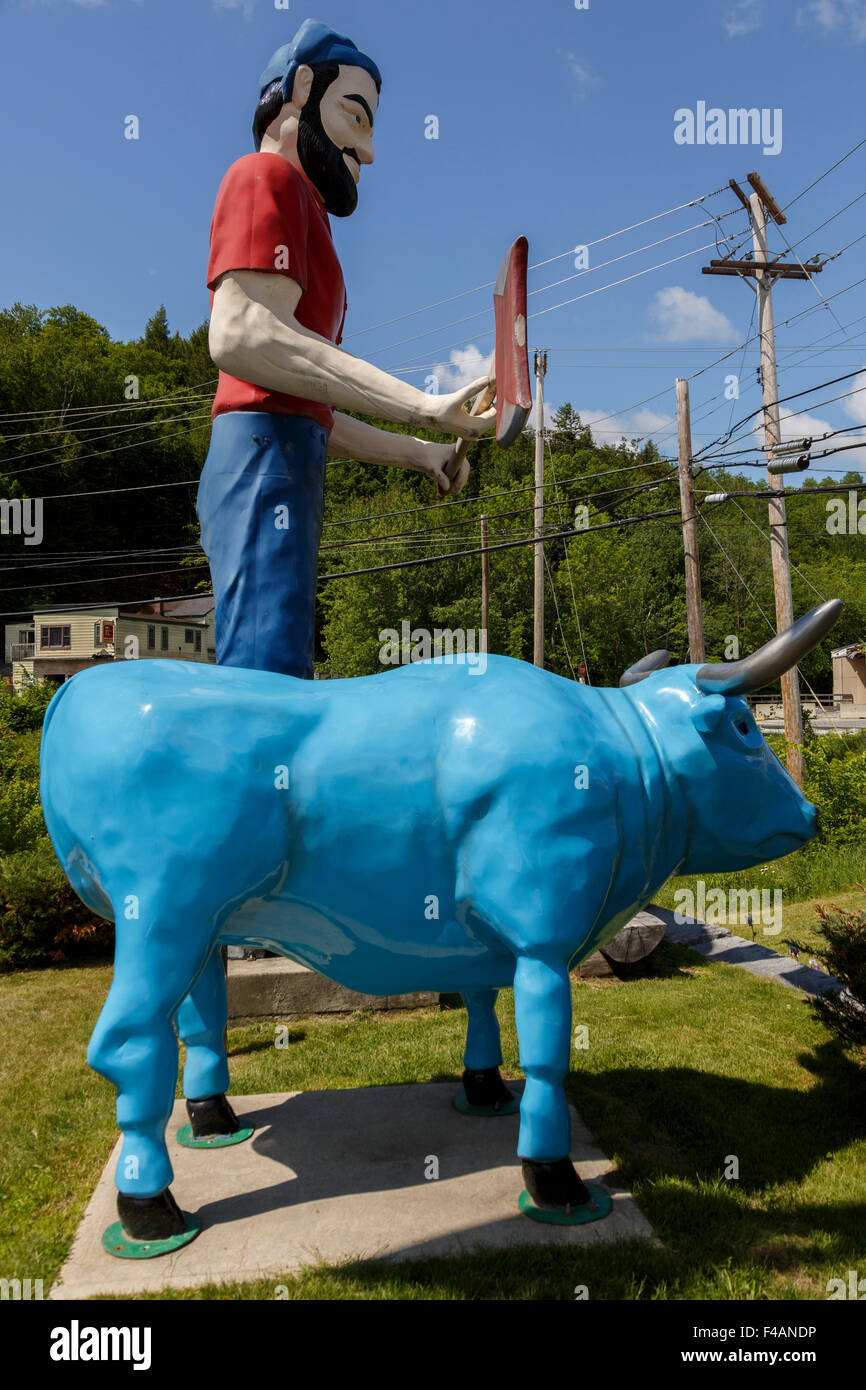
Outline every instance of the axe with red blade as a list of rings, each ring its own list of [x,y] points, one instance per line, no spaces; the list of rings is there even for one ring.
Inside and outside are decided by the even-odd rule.
[[[526,423],[532,404],[527,345],[527,281],[528,243],[526,237],[520,237],[514,243],[503,260],[494,288],[494,303],[496,338],[494,368],[495,385],[487,388],[477,397],[470,413],[477,416],[490,407],[495,395],[497,407],[496,441],[500,447],[507,448],[518,436]],[[451,480],[457,476],[463,464],[471,441],[461,439],[445,471]]]

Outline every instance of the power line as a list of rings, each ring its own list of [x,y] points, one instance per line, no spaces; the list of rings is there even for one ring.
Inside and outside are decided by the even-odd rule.
[[[582,528],[570,529],[498,543],[486,547],[488,552],[511,549],[523,546],[540,544],[551,539],[567,539],[606,529],[617,528],[680,516],[679,507],[629,518],[623,518]],[[333,572],[319,577],[319,584],[342,578],[439,563],[447,560],[477,556],[483,553],[484,547],[475,547],[465,550],[438,555],[409,559],[348,571]],[[123,601],[100,601],[104,606],[133,608],[162,601],[176,602],[188,598],[214,597],[209,591],[198,590],[188,594],[167,596],[159,595],[152,598]],[[91,603],[64,606],[64,611],[86,610],[95,606]],[[58,611],[57,603],[31,611],[48,613]],[[18,609],[0,613],[2,617],[17,616],[23,610]],[[113,578],[137,578],[139,574]],[[158,573],[172,573],[178,570],[166,570]],[[188,567],[178,567],[185,571]],[[16,590],[0,590],[10,592]]]
[[[820,383],[812,387],[803,389],[779,398],[769,403],[770,406],[780,405],[814,392],[860,375],[865,369],[861,366],[856,369]],[[693,460],[697,461],[705,452],[715,444],[723,444],[730,441],[732,433],[751,420],[764,409],[763,404],[739,420],[723,435],[693,455]],[[809,408],[819,408],[821,404],[826,404],[832,402],[823,402]],[[857,391],[846,394],[858,394]]]
[[[499,543],[486,547],[488,551],[504,550],[531,544],[540,544],[551,539],[566,539],[604,529],[610,529],[680,515],[679,507],[672,509],[601,523],[586,527],[550,532],[524,539]],[[483,553],[483,548],[474,548],[438,556],[397,562],[350,571],[336,572],[322,576],[320,582],[401,568],[413,567],[441,561],[479,555]]]
[[[546,551],[542,548],[541,552],[554,602],[555,610],[570,671],[573,680],[577,679],[571,659],[566,638],[554,583]]]
[[[715,246],[716,242],[711,242],[658,265],[647,268],[623,279],[597,288],[558,304],[527,314],[528,319],[535,318],[559,308],[627,282],[633,279]],[[488,306],[481,310],[457,320],[427,330],[376,349],[368,356],[373,357],[476,319],[487,316],[493,312],[492,306]],[[574,279],[579,278],[640,253],[662,242],[655,242],[646,247],[638,248],[612,260],[576,273],[558,281],[530,292],[530,296],[538,294]],[[677,236],[684,235],[709,224],[705,223],[697,227],[691,227],[672,235]],[[461,344],[449,344],[437,350],[441,353]],[[490,329],[477,336],[488,337],[496,329]],[[674,237],[660,239],[666,242]]]
[[[405,320],[418,314],[455,302],[460,299],[493,287],[496,281],[491,281],[416,309],[349,334],[344,341]],[[589,248],[641,227],[679,211],[696,206],[710,198],[729,191],[727,185],[712,192],[636,222],[584,244]],[[574,253],[572,248],[528,266],[530,270],[539,269]],[[731,216],[739,212],[738,208],[722,214],[721,217]]]
[[[146,409],[161,405],[166,402],[175,402],[180,397],[212,387],[218,378],[214,377],[205,382],[196,385],[179,387],[176,391],[159,396],[120,403],[116,402],[76,406],[44,407],[31,411],[0,414],[0,421],[14,422],[19,419],[56,414],[66,415],[103,413],[108,414],[128,410]],[[43,431],[32,431],[37,434]]]
[[[782,210],[786,211],[816,186],[820,182],[837,168],[866,143],[866,137],[863,138],[848,151],[843,156],[820,175],[797,195],[784,205]]]
[[[189,428],[164,438],[158,435],[148,439],[139,439],[113,449],[105,449],[67,459],[57,459],[23,469],[17,467],[18,459],[32,458],[53,451],[55,445],[20,455],[16,458],[3,460],[4,472],[6,463],[12,465],[11,471],[5,473],[7,477],[39,470],[43,468],[58,467],[68,463],[78,463],[133,447],[140,447],[180,437],[197,429],[208,428],[211,423],[209,410],[206,425]],[[115,438],[120,433],[172,423],[182,419],[190,420],[202,417],[202,411],[196,411],[180,415],[161,421],[145,421],[134,425],[124,426],[97,438]],[[95,443],[96,439],[87,442]]]
[[[724,547],[715,534],[700,509],[698,515],[702,521],[734,571],[737,577],[746,589],[765,621],[770,622],[748,585],[739,572]],[[775,629],[771,623],[770,625],[775,635]]]

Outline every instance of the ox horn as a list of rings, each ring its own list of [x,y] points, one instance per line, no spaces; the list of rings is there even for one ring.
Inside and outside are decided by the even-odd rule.
[[[798,664],[801,659],[821,642],[838,619],[842,609],[841,601],[834,599],[819,605],[749,656],[735,662],[703,665],[696,674],[696,684],[702,691],[727,695],[740,695],[756,691],[770,684]]]
[[[645,656],[626,670],[620,678],[619,685],[622,688],[632,685],[644,679],[656,671],[666,667],[670,659],[670,653],[664,649],[659,649]]]

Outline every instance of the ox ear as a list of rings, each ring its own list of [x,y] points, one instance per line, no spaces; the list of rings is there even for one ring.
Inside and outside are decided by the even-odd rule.
[[[726,702],[724,697],[718,693],[704,697],[693,709],[692,716],[695,727],[702,733],[710,734],[716,730],[725,711]]]

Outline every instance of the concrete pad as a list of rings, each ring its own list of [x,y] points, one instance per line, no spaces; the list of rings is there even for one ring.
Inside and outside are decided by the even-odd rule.
[[[138,1292],[270,1276],[276,1277],[314,1263],[374,1258],[392,1260],[537,1244],[583,1248],[634,1237],[654,1239],[652,1229],[628,1192],[608,1185],[614,1208],[608,1217],[585,1226],[561,1227],[534,1222],[520,1214],[516,1203],[523,1184],[516,1150],[519,1115],[483,1119],[465,1116],[452,1106],[459,1082],[231,1097],[237,1114],[257,1131],[246,1144],[206,1151],[183,1149],[173,1137],[186,1118],[183,1102],[177,1101],[169,1128],[169,1150],[175,1173],[173,1191],[182,1209],[196,1216],[204,1228],[196,1240],[172,1255],[144,1261],[124,1261],[102,1250],[101,1233],[116,1219],[113,1175],[119,1142],[92,1197],[51,1297],[70,1300],[104,1292],[133,1297]],[[572,1157],[583,1178],[596,1182],[612,1167],[572,1110]],[[439,1180],[424,1179],[432,1157],[439,1162]]]
[[[439,994],[435,992],[389,996],[374,996],[349,990],[315,971],[285,957],[274,957],[256,960],[228,960],[227,979],[229,1018],[232,1023],[266,1017],[286,1019],[320,1013],[349,1012],[364,1008],[380,1010],[415,1008],[439,1003]]]

